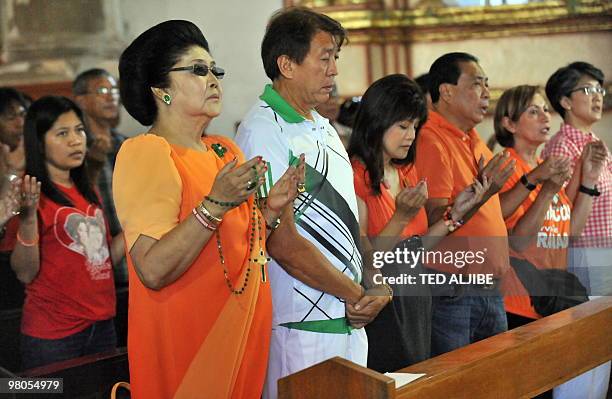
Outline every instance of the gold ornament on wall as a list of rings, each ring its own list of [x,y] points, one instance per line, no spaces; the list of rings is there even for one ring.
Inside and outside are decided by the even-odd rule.
[[[554,0],[529,2],[525,4],[463,7],[445,5],[449,0],[420,0],[412,7],[408,6],[411,1],[331,0],[311,0],[307,1],[286,1],[287,5],[300,5],[318,9],[338,21],[350,32],[351,43],[380,43],[392,41],[411,42],[449,41],[482,38],[492,38],[519,35],[530,35],[606,31],[612,30],[612,2],[604,0]],[[385,30],[394,30],[392,37],[387,36]]]

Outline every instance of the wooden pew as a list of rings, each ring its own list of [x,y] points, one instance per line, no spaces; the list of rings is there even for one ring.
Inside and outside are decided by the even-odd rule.
[[[352,399],[410,399],[417,398],[440,399],[456,398],[477,399],[505,399],[528,398],[543,392],[612,358],[612,341],[610,337],[612,322],[612,297],[603,297],[471,345],[406,368],[399,372],[426,373],[425,377],[396,390],[393,379],[340,358],[336,357],[279,380],[279,399],[300,399],[304,398],[332,399],[348,397]]]
[[[20,369],[20,332],[21,316],[22,312],[20,307],[19,309],[0,310],[0,366],[6,369],[13,371]]]
[[[0,378],[16,378],[16,375],[10,371],[5,368],[1,367],[0,368]],[[11,394],[5,393],[0,395],[0,397],[8,399],[16,399],[19,397],[15,394]]]
[[[21,306],[19,308],[9,309],[0,309],[0,366],[8,370],[15,372],[21,369],[20,338],[20,328],[22,311]],[[123,347],[127,345],[127,340],[128,296],[128,287],[116,287],[116,294],[117,301],[116,316],[114,320],[117,336],[117,343],[119,347]]]
[[[18,377],[55,378],[63,378],[63,397],[67,398],[92,399],[106,399],[110,397],[110,391],[114,383],[121,381],[129,381],[129,372],[126,348],[119,348],[114,351],[82,357],[27,370],[18,373]],[[39,394],[29,395],[34,399],[40,399],[46,396]],[[19,398],[24,399],[30,396],[20,394]],[[50,398],[58,398],[58,395],[46,395]]]
[[[24,300],[24,286],[17,278],[10,265],[10,252],[0,252],[0,310],[6,310],[20,308],[23,306]]]

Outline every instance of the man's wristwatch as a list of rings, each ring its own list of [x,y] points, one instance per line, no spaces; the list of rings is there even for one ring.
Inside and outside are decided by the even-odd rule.
[[[280,218],[276,218],[273,222],[269,224],[266,220],[265,222],[266,228],[269,230],[273,231],[277,229],[281,222]]]

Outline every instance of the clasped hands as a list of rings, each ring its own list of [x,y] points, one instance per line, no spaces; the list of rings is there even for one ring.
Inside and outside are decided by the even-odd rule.
[[[563,186],[565,182],[569,180],[572,174],[571,166],[571,162],[569,158],[557,156],[551,156],[547,158],[528,175],[528,179],[537,184],[543,184],[543,188],[557,193]],[[608,153],[606,146],[602,141],[594,141],[587,144],[584,148],[577,168],[581,168],[581,178],[580,183],[589,186],[594,186],[597,182],[606,160]]]
[[[527,176],[527,180],[531,183],[536,184],[543,184],[543,189],[554,191],[556,194],[571,175],[571,170],[570,161],[568,158],[556,156],[551,156],[547,158],[530,172]]]
[[[362,296],[356,303],[352,303],[346,302],[345,305],[346,316],[351,326],[357,329],[364,327],[376,318],[379,313],[391,300],[389,290],[383,285],[376,285],[368,289],[364,289]]]

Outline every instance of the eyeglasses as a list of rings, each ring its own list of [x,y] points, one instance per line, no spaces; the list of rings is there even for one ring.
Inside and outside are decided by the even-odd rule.
[[[211,67],[207,65],[203,64],[196,64],[186,67],[179,67],[171,69],[170,71],[190,71],[195,74],[199,76],[206,76],[210,70],[215,77],[222,80],[225,74],[225,70],[215,65]]]
[[[110,88],[106,87],[99,87],[92,92],[87,92],[83,93],[84,95],[89,94],[103,95],[107,95],[109,94],[113,96],[113,97],[117,97],[120,95],[120,91],[118,87],[114,87]]]
[[[606,93],[606,92],[605,88],[598,86],[582,86],[584,87],[579,87],[574,89],[569,92],[569,94],[579,91],[583,91],[585,95],[589,96],[590,94],[591,96],[597,93],[598,93],[605,97]]]
[[[0,115],[0,119],[1,117],[7,121],[11,122],[17,119],[18,118],[25,118],[26,114],[26,112],[24,108],[18,109],[20,110],[5,113],[5,114]]]

